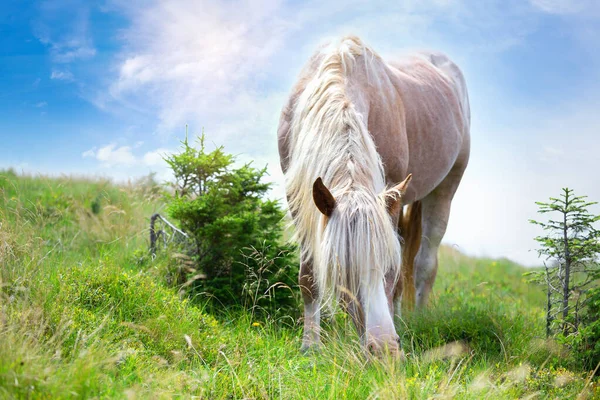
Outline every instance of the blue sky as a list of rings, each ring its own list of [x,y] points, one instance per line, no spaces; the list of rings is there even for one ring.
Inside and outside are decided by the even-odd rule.
[[[94,175],[122,181],[154,171],[164,180],[169,176],[160,155],[176,149],[188,123],[192,134],[205,129],[209,140],[221,145],[244,161],[253,159],[259,165],[269,164],[274,197],[282,197],[282,176],[279,170],[275,137],[279,111],[303,63],[320,43],[350,33],[359,35],[385,58],[396,57],[416,49],[435,49],[447,53],[463,69],[468,84],[472,110],[472,156],[464,181],[456,197],[445,241],[468,253],[508,257],[530,265],[536,262],[532,237],[539,233],[527,220],[536,217],[534,201],[547,199],[565,185],[600,201],[600,180],[598,170],[600,139],[600,4],[595,0],[502,0],[315,1],[174,1],[58,0],[37,2],[5,0],[0,7],[0,166],[30,173]]]

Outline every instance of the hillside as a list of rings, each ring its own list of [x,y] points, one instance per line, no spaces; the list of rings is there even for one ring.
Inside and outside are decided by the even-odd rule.
[[[599,398],[598,383],[588,379],[590,371],[579,370],[560,346],[543,340],[544,293],[526,283],[523,268],[507,260],[471,259],[450,248],[443,248],[431,307],[423,313],[407,315],[396,323],[406,355],[405,361],[369,360],[361,351],[349,322],[342,314],[326,323],[322,353],[305,356],[299,353],[301,324],[289,318],[258,320],[246,311],[217,310],[210,315],[199,299],[182,298],[166,279],[173,262],[165,255],[152,260],[147,256],[148,216],[164,207],[154,187],[145,182],[121,187],[105,181],[70,178],[53,179],[18,175],[0,170],[0,398],[170,398],[174,397],[227,398],[473,398]]]

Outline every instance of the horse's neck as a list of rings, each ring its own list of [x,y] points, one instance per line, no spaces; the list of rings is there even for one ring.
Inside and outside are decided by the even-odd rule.
[[[346,153],[341,157],[332,157],[332,163],[338,163],[332,166],[336,171],[336,179],[349,190],[361,192],[370,191],[372,192],[383,189],[384,184],[383,179],[383,171],[375,143],[372,138],[367,129],[366,122],[367,116],[363,117],[354,105],[348,111],[348,118],[352,120],[351,127],[347,132],[341,131],[333,133],[339,136],[335,139],[341,142],[341,149]]]

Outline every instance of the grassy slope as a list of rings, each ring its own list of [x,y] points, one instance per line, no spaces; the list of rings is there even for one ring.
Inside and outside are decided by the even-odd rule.
[[[34,398],[107,397],[162,398],[199,396],[205,398],[422,398],[434,397],[475,398],[513,398],[534,395],[543,398],[598,397],[595,385],[557,346],[541,341],[544,295],[524,282],[521,268],[506,260],[472,259],[448,248],[441,250],[440,271],[429,311],[406,316],[397,323],[407,356],[405,361],[367,360],[347,319],[342,314],[325,324],[323,352],[305,357],[298,353],[301,330],[299,324],[285,319],[274,321],[255,321],[250,314],[224,310],[211,317],[197,302],[179,297],[176,290],[164,284],[170,262],[166,258],[149,261],[143,255],[147,245],[146,230],[149,215],[160,209],[160,202],[141,186],[119,187],[100,181],[22,177],[0,171],[0,397]]]

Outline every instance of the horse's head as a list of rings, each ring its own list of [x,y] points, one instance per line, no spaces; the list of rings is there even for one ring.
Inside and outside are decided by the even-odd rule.
[[[402,197],[411,178],[410,174],[404,181],[392,188],[377,194],[363,186],[347,185],[336,186],[332,193],[319,177],[313,184],[313,199],[317,208],[322,214],[322,227],[317,238],[319,251],[315,255],[318,266],[315,271],[321,297],[325,302],[340,299],[352,317],[364,344],[372,350],[378,350],[386,347],[393,352],[399,351],[398,339],[393,322],[392,292],[386,280],[391,281],[393,287],[398,278],[401,265],[401,249],[397,231],[398,221],[402,206]]]

